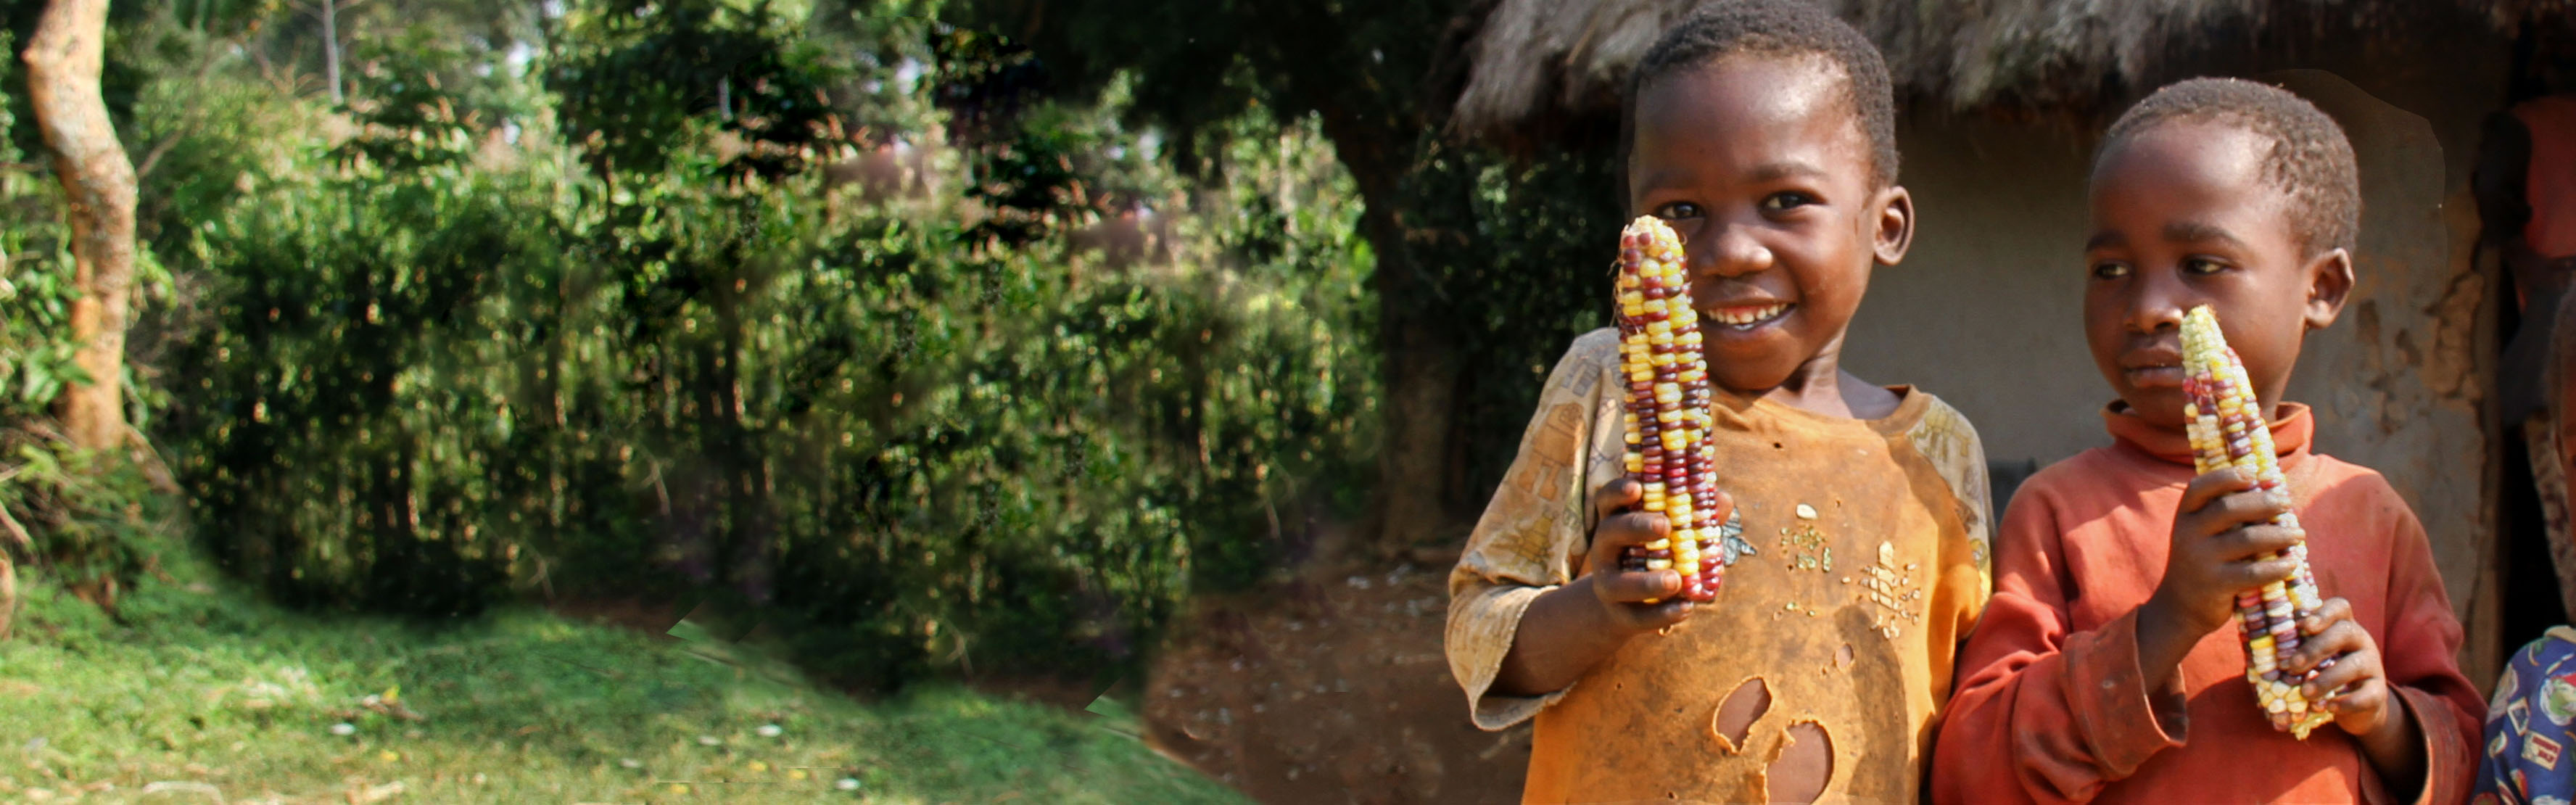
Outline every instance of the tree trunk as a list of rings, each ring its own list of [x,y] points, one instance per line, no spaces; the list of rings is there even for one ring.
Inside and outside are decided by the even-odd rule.
[[[0,641],[8,638],[11,632],[18,603],[15,574],[6,549],[0,549]]]
[[[1383,402],[1375,489],[1358,546],[1321,546],[1324,554],[1352,548],[1351,553],[1391,558],[1421,547],[1453,548],[1464,543],[1463,491],[1449,487],[1462,475],[1448,471],[1456,446],[1457,347],[1435,311],[1436,293],[1412,258],[1404,225],[1397,219],[1401,177],[1413,167],[1410,138],[1328,110],[1322,119],[1325,133],[1359,188],[1363,204],[1362,228],[1377,261],[1371,281],[1379,302],[1380,373]]]
[[[1455,455],[1458,370],[1455,348],[1447,334],[1406,306],[1399,298],[1382,296],[1380,316],[1387,321],[1381,328],[1383,402],[1377,495],[1372,518],[1377,554],[1392,556],[1411,548],[1457,548],[1465,543],[1463,515],[1456,504],[1463,491],[1450,487],[1463,475],[1448,471]]]
[[[87,384],[69,384],[55,404],[67,434],[76,447],[105,450],[123,444],[129,430],[123,416],[121,383],[131,281],[135,260],[136,183],[132,166],[112,127],[100,86],[108,0],[52,0],[40,17],[25,55],[33,113],[68,200],[78,293],[70,312],[71,333],[79,344],[75,362],[91,377]]]
[[[320,11],[324,41],[324,73],[329,96],[335,107],[344,103],[340,65],[340,49],[337,36],[336,9],[339,0],[321,0]]]
[[[11,514],[4,503],[0,503],[0,639],[6,639],[12,631],[15,615],[20,607],[16,576],[11,556],[33,557],[35,553],[31,535]]]

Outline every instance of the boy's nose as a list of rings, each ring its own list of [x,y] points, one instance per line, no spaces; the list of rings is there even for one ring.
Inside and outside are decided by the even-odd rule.
[[[1769,269],[1773,264],[1773,255],[1770,250],[1751,235],[1747,228],[1714,223],[1702,230],[1705,245],[1685,246],[1694,276],[1718,276],[1731,277],[1747,275]]]
[[[2177,283],[2154,281],[2141,282],[2128,310],[2127,323],[2132,332],[2152,333],[2167,329],[2178,329],[2187,309],[2199,303],[2199,299]]]

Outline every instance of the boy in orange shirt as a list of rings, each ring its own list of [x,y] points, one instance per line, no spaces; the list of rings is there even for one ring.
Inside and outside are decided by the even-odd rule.
[[[1478,726],[1492,731],[1536,719],[1525,802],[1917,801],[1934,718],[1949,692],[1953,653],[1985,596],[1986,474],[1976,434],[1958,413],[1923,391],[1866,383],[1838,366],[1843,336],[1875,266],[1901,261],[1913,229],[1911,197],[1897,184],[1891,89],[1881,58],[1858,32],[1809,3],[1779,0],[1712,6],[1673,27],[1640,62],[1627,99],[1627,209],[1664,218],[1682,238],[1713,387],[1710,414],[1720,483],[1741,522],[1742,542],[1712,604],[1680,601],[1677,573],[1621,570],[1621,551],[1669,533],[1664,515],[1636,510],[1641,489],[1623,473],[1625,379],[1614,329],[1580,336],[1551,373],[1518,455],[1453,573],[1446,649]]]
[[[2128,111],[2109,131],[2094,163],[2084,328],[2098,366],[2119,397],[2102,415],[2115,441],[2041,470],[2014,495],[2000,535],[1994,597],[1962,653],[1960,683],[1937,743],[1933,797],[1940,802],[2460,801],[2466,796],[2483,705],[2454,662],[2462,637],[2416,516],[2378,473],[2313,452],[2310,410],[2281,397],[2306,333],[2332,324],[2354,283],[2351,253],[2360,200],[2353,154],[2339,127],[2312,105],[2280,89],[2238,80],[2198,79],[2167,87]],[[2210,305],[2264,402],[2291,501],[2274,501],[2231,468],[2196,476],[2184,429],[2178,325],[2186,309]],[[2300,627],[2310,638],[2281,661],[2294,674],[2334,660],[2303,692],[2336,718],[2303,741],[2273,729],[2257,706],[2231,612],[2233,594],[2290,576],[2290,560],[2256,561],[2296,538],[2263,523],[2286,508],[2304,523],[2312,573],[2329,601]]]

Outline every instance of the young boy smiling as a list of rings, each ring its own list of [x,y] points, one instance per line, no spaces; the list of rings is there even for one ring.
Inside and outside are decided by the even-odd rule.
[[[1898,184],[1890,84],[1880,55],[1854,30],[1812,5],[1753,1],[1705,8],[1669,31],[1636,67],[1622,129],[1628,210],[1661,217],[1682,237],[1714,388],[1711,410],[1719,476],[1753,553],[1736,557],[1713,604],[1680,601],[1677,573],[1620,570],[1621,551],[1668,533],[1663,515],[1638,510],[1639,485],[1625,479],[1618,335],[1607,327],[1579,337],[1551,373],[1516,460],[1452,574],[1447,652],[1479,727],[1495,730],[1536,718],[1524,798],[1531,802],[1916,800],[1934,717],[1949,693],[1953,651],[1985,597],[1986,476],[1978,438],[1962,416],[1923,391],[1865,383],[1839,366],[1843,337],[1875,266],[1899,263],[1913,234],[1912,200]]]
[[[2088,345],[2117,398],[2102,414],[2114,441],[2041,470],[2014,495],[1999,538],[1994,598],[1961,656],[1961,682],[1941,731],[1933,781],[1936,802],[2457,802],[2465,797],[2482,704],[2453,661],[2462,638],[2418,519],[2380,474],[2312,451],[2313,417],[2305,406],[2281,398],[2306,333],[2332,324],[2355,282],[2351,255],[2360,199],[2353,152],[2334,121],[2281,89],[2239,80],[2196,79],[2165,88],[2127,112],[2108,132],[2093,165],[2084,321]],[[2230,468],[2196,476],[2184,426],[2179,323],[2189,308],[2210,305],[2264,403],[2291,500],[2274,500]],[[2300,627],[2310,637],[2281,663],[2295,674],[2335,661],[2302,691],[2336,718],[2303,741],[2273,729],[2257,706],[2231,613],[2233,594],[2290,576],[2290,560],[2257,560],[2297,538],[2264,522],[2286,509],[2298,512],[2325,606]]]

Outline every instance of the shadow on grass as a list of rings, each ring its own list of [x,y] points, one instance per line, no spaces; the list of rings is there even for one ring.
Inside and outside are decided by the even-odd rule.
[[[619,627],[580,623],[532,608],[501,609],[484,618],[423,625],[379,618],[314,616],[270,607],[196,566],[128,597],[121,627],[47,584],[33,584],[19,634],[0,649],[0,799],[184,800],[212,793],[228,802],[475,801],[907,802],[1240,803],[1242,797],[1142,745],[1132,714],[1110,705],[1093,714],[996,698],[958,687],[929,687],[867,703],[810,684],[785,664],[736,645],[660,640]]]

